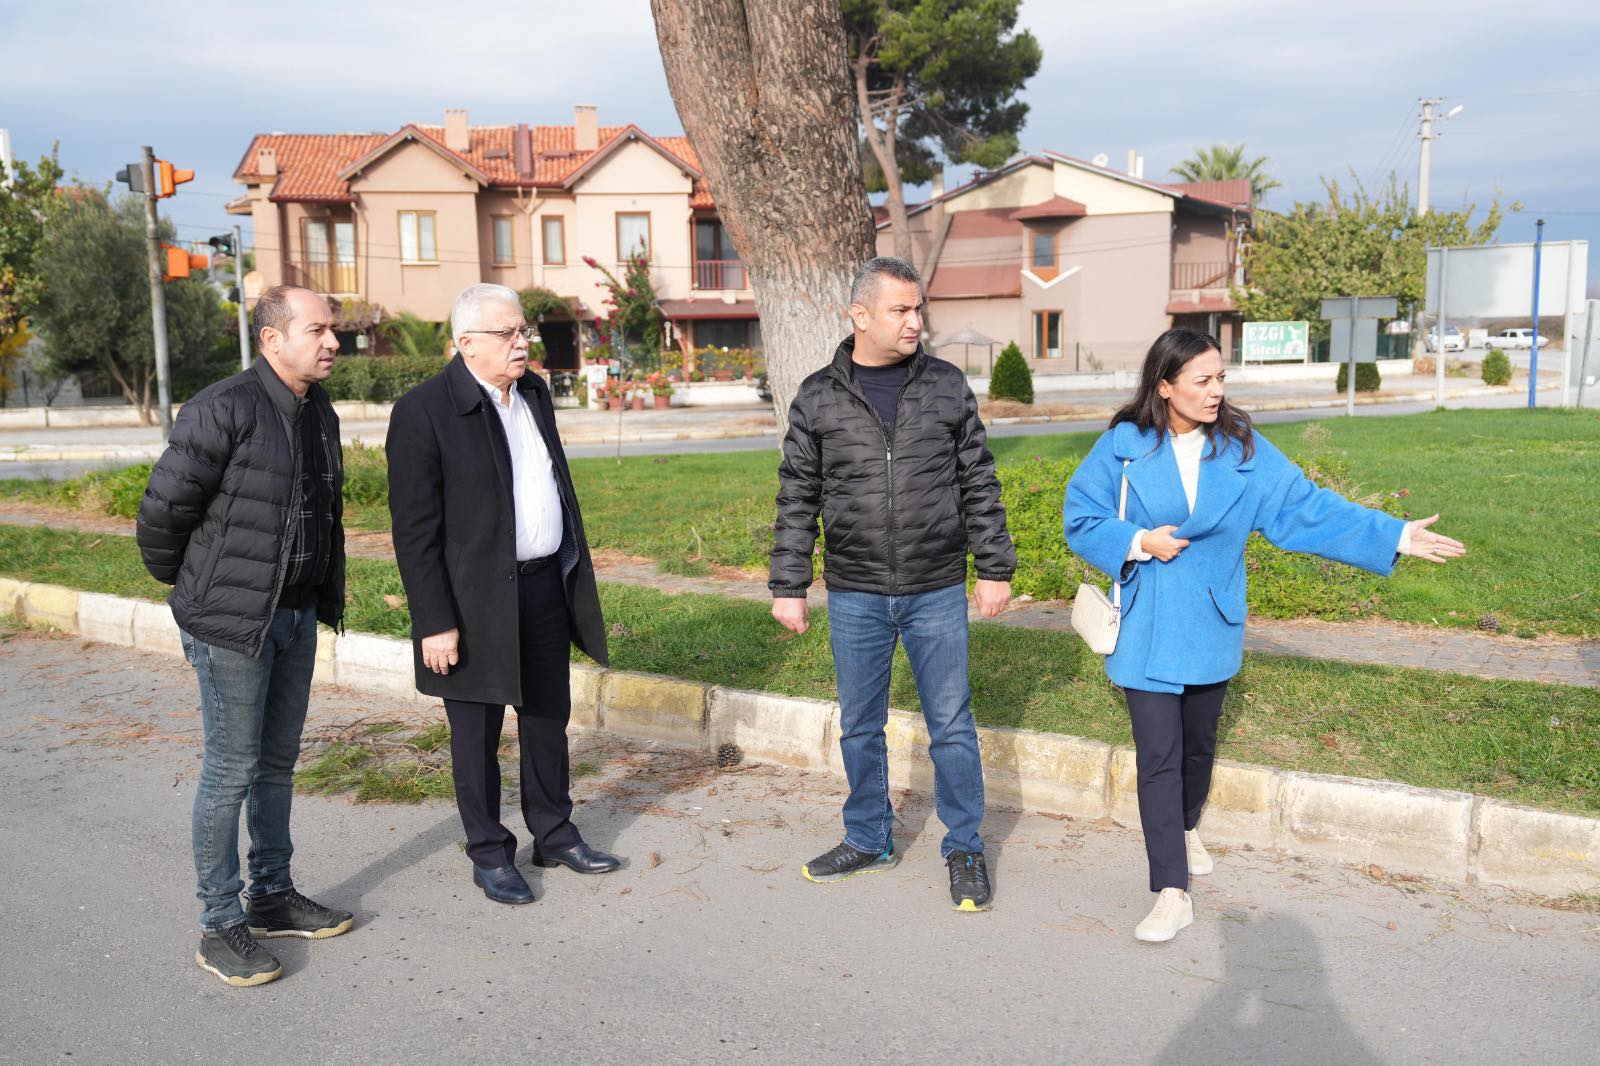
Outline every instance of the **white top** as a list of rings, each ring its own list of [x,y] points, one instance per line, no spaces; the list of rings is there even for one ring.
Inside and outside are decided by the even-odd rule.
[[[1200,463],[1208,442],[1202,425],[1185,433],[1171,435],[1170,439],[1190,513],[1194,511],[1197,494]],[[1142,562],[1151,560],[1153,556],[1141,548],[1142,538],[1148,530],[1140,529],[1133,536],[1126,560]],[[1413,524],[1407,522],[1401,533],[1397,551],[1404,554],[1409,552]]]
[[[510,452],[515,524],[515,555],[519,562],[554,555],[560,548],[563,530],[562,506],[551,458],[536,424],[531,410],[514,384],[508,389],[505,402],[500,390],[490,385],[474,372],[473,376],[488,394],[490,403],[502,422]]]

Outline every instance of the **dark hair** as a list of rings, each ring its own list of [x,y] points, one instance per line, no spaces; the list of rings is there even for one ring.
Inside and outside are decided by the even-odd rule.
[[[267,289],[259,297],[252,313],[252,329],[255,342],[259,350],[262,330],[272,328],[285,335],[293,321],[293,310],[289,302],[289,294],[294,291],[311,291],[302,286],[290,285],[279,285]]]
[[[921,285],[921,279],[915,268],[903,259],[889,256],[880,256],[869,260],[857,269],[853,278],[849,302],[867,307],[875,299],[880,277],[887,276]]]
[[[1202,331],[1180,327],[1167,330],[1154,341],[1146,355],[1137,389],[1132,400],[1116,412],[1110,423],[1112,427],[1125,422],[1132,423],[1142,430],[1156,430],[1159,440],[1170,432],[1168,402],[1159,395],[1158,386],[1163,381],[1174,383],[1186,365],[1196,357],[1208,351],[1221,351],[1216,338]],[[1233,439],[1239,442],[1246,460],[1254,455],[1253,424],[1247,413],[1231,405],[1224,398],[1219,404],[1217,420],[1204,426],[1213,457],[1219,453],[1224,440]]]

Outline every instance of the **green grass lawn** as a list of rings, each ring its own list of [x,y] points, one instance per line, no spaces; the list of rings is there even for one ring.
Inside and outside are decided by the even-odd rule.
[[[1366,667],[1250,654],[1229,693],[1222,730],[1223,756],[1295,769],[1405,781],[1419,786],[1461,789],[1559,810],[1600,813],[1600,690],[1515,682],[1495,682],[1415,670]],[[606,583],[601,586],[614,666],[732,686],[826,699],[835,698],[825,610],[814,613],[812,630],[797,638],[772,622],[765,604],[714,596],[668,595],[644,588]],[[1130,742],[1121,695],[1103,678],[1102,661],[1071,635],[980,624],[973,626],[971,669],[975,714],[980,722]],[[166,589],[145,576],[130,538],[0,525],[0,575],[126,595],[161,599]],[[350,570],[350,628],[406,636],[409,616],[382,599],[400,590],[393,563],[355,559]],[[903,654],[897,654],[893,705],[916,711],[918,703]],[[326,767],[358,778],[365,765]]]
[[[1389,581],[1342,566],[1278,552],[1256,539],[1250,550],[1250,608],[1257,617],[1345,619],[1372,615],[1417,623],[1469,627],[1491,615],[1505,633],[1600,636],[1600,531],[1589,515],[1600,496],[1600,415],[1589,411],[1482,410],[1271,425],[1263,432],[1322,481],[1352,497],[1415,517],[1443,513],[1438,529],[1468,543],[1468,556],[1442,567],[1405,559]],[[653,558],[670,573],[705,573],[718,564],[760,572],[767,564],[776,489],[776,454],[760,451],[574,460],[572,465],[592,547]],[[1097,435],[1062,434],[993,440],[1020,564],[1014,591],[1042,598],[1069,598],[1087,570],[1064,546],[1059,514],[1064,482]],[[134,467],[123,473],[93,475],[63,484],[0,482],[0,491],[132,516],[149,467]],[[351,528],[387,529],[386,478],[381,451],[356,448],[346,455]]]

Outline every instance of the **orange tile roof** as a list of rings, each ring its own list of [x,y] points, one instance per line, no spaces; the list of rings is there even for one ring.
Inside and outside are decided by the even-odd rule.
[[[349,202],[354,199],[341,173],[391,140],[393,133],[347,134],[273,134],[256,134],[236,168],[233,179],[242,183],[264,182],[270,179],[259,172],[258,155],[261,148],[275,149],[278,173],[270,196],[274,201]],[[633,126],[600,127],[596,151],[577,151],[575,126],[529,126],[532,176],[518,175],[515,126],[473,126],[468,129],[469,142],[466,151],[454,152],[444,147],[444,127],[417,124],[409,128],[435,142],[442,151],[487,176],[490,186],[556,188]],[[652,138],[660,146],[698,174],[699,158],[685,136]],[[698,210],[715,208],[703,177],[694,177],[690,206]]]

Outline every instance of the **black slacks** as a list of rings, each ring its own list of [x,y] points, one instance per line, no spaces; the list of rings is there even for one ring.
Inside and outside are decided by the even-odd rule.
[[[1125,689],[1136,749],[1137,793],[1152,893],[1171,886],[1187,890],[1189,880],[1184,832],[1197,826],[1210,788],[1219,720],[1228,681],[1213,685],[1187,686],[1182,694]]]
[[[520,762],[520,796],[522,812],[536,851],[566,848],[582,839],[571,821],[569,762],[566,730],[570,715],[569,654],[570,628],[560,566],[553,558],[547,565],[519,576],[519,633],[522,704],[516,707]],[[500,822],[501,779],[498,752],[506,706],[445,699],[451,734],[452,770],[458,808],[467,837],[467,854],[475,864],[489,869],[513,864],[517,839]]]

